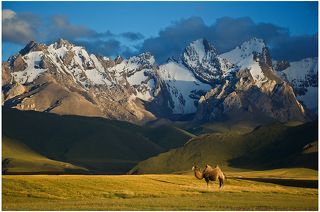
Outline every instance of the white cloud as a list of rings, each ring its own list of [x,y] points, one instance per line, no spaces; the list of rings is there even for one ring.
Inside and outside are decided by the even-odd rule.
[[[6,9],[2,11],[2,20],[6,20],[14,18],[16,15],[17,14],[13,11],[14,10]]]
[[[36,26],[37,26],[36,22],[34,22],[34,16],[30,15],[26,15],[20,16],[15,12],[13,10],[5,9],[7,10],[2,10],[2,32],[3,40],[5,41],[24,44],[36,38],[37,32]]]

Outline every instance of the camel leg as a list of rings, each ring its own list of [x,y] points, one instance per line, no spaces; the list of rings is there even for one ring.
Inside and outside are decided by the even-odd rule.
[[[205,180],[207,184],[207,190],[209,187],[209,179],[205,179]]]
[[[223,179],[219,178],[219,189],[221,190],[223,186]]]

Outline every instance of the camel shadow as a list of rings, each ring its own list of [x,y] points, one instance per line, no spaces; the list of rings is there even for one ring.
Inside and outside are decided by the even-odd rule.
[[[156,179],[150,178],[152,180],[164,183],[169,184],[178,185],[182,185],[182,186],[186,184],[176,183],[175,183],[163,180]]]

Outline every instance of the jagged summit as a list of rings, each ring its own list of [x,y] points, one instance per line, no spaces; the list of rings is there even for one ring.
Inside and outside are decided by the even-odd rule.
[[[183,54],[183,58],[187,59],[186,60],[191,57],[195,57],[192,59],[199,61],[197,62],[201,62],[203,60],[207,59],[207,56],[215,56],[217,55],[217,51],[212,44],[209,43],[206,39],[202,38],[201,38],[190,43],[186,48]]]
[[[201,38],[192,42],[187,46],[182,54],[181,59],[182,63],[187,67],[192,70],[195,76],[200,80],[213,85],[219,83],[222,79],[224,75],[229,75],[230,71],[232,72],[232,64],[227,61],[220,58],[217,51],[214,46],[205,39]]]
[[[266,47],[266,46],[265,42],[261,39],[256,38],[252,38],[251,40],[245,42],[239,46],[238,46],[234,49],[226,53],[219,55],[224,58],[225,58],[232,63],[235,64],[241,63],[244,60],[249,57],[253,57],[251,56],[256,53],[261,54]]]
[[[251,50],[258,52],[260,52],[262,48],[266,47],[266,43],[265,43],[264,39],[262,39],[254,37],[249,40],[244,42],[240,45],[241,48],[245,48],[246,47],[251,48]]]
[[[19,54],[24,55],[25,55],[30,52],[35,51],[40,51],[45,49],[48,47],[44,44],[38,43],[35,41],[30,41],[23,49],[19,51]]]
[[[49,46],[53,47],[54,49],[58,49],[62,47],[66,47],[68,49],[72,49],[70,48],[77,46],[67,40],[61,38],[51,44],[47,45],[43,43],[38,43],[35,41],[30,41],[24,48],[19,51],[19,54],[23,56],[31,52],[39,51],[43,51],[47,50]],[[82,46],[81,48],[83,48]]]
[[[62,47],[70,48],[74,46],[75,46],[75,45],[67,40],[63,39],[64,38],[60,38],[55,42],[54,42],[53,46],[57,49],[61,48]]]
[[[154,56],[149,52],[126,58],[119,56],[114,59],[107,57],[88,53],[85,48],[73,44],[66,40],[62,39],[48,45],[31,42],[17,54],[11,57],[8,62],[3,64],[3,89],[5,106],[17,108],[23,110],[33,110],[50,112],[62,114],[71,114],[93,116],[101,116],[109,118],[134,122],[143,122],[153,120],[157,118],[195,114],[194,119],[198,121],[212,121],[227,117],[236,117],[240,114],[262,114],[267,117],[281,121],[294,120],[304,120],[304,109],[297,100],[289,83],[275,75],[270,54],[263,40],[255,38],[245,42],[231,51],[219,55],[213,44],[202,38],[192,42],[184,49],[179,58],[172,59],[163,64],[157,64]]]
[[[24,54],[28,52],[33,48],[38,45],[37,44],[35,41],[31,41],[18,53],[23,54]]]

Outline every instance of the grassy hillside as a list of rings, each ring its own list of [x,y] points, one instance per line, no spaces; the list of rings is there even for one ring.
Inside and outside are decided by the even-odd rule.
[[[84,168],[75,166],[69,163],[62,162],[49,159],[35,152],[23,144],[18,141],[10,139],[6,137],[3,137],[2,142],[2,157],[5,158],[2,162],[3,166],[3,173],[43,173],[43,172],[55,174],[58,173],[86,173],[89,171]]]
[[[83,167],[95,173],[124,173],[134,166],[138,162],[177,146],[183,145],[192,136],[181,130],[168,126],[152,128],[138,126],[130,123],[118,121],[113,121],[101,118],[97,118],[76,116],[62,116],[54,114],[34,112],[35,111],[20,111],[12,109],[3,108],[3,137],[17,141],[38,154],[50,159],[70,163],[77,166]],[[7,172],[14,172],[13,165],[9,160],[8,168]],[[17,158],[18,154],[12,153],[11,160]],[[23,168],[24,164],[19,164],[20,168]],[[3,160],[7,159],[3,156]]]
[[[209,164],[213,165],[218,164],[223,167],[226,168],[267,169],[285,167],[307,167],[317,169],[318,165],[318,159],[317,161],[318,151],[314,146],[317,146],[318,126],[317,121],[301,125],[297,125],[273,124],[262,127],[258,127],[249,133],[240,133],[237,131],[228,131],[221,133],[215,133],[199,136],[191,140],[182,147],[174,149],[151,158],[139,163],[130,173],[134,174],[143,173],[170,173],[190,170],[194,163],[202,166]]]
[[[244,179],[230,178],[222,190],[218,190],[218,183],[212,184],[207,189],[205,181],[197,180],[193,175],[144,175],[96,176],[88,175],[58,176],[54,175],[50,176],[45,175],[27,176],[2,176],[2,210],[130,210],[244,210],[318,210],[318,189],[313,187],[309,188],[304,188],[292,186],[286,186],[276,183],[267,183]],[[258,173],[237,173],[249,177],[259,177]],[[303,179],[307,182],[316,182],[312,174],[308,177]],[[277,171],[269,171],[269,174],[274,174],[277,178]],[[291,174],[291,170],[281,170]],[[287,180],[297,181],[294,177]],[[286,177],[291,178],[290,174]]]

